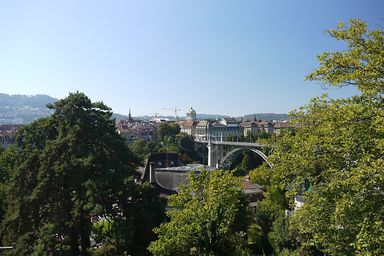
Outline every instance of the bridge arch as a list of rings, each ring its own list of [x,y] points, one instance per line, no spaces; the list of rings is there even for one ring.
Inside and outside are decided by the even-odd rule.
[[[225,162],[229,157],[240,151],[248,150],[253,152],[259,155],[271,168],[273,167],[273,163],[269,161],[267,157],[264,153],[259,150],[252,148],[236,148],[230,151],[222,158],[220,162],[221,164]]]

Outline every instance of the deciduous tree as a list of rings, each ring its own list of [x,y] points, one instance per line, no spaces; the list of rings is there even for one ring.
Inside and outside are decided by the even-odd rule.
[[[330,99],[325,96],[313,99],[310,104],[292,113],[293,119],[299,126],[294,133],[283,134],[278,141],[275,154],[271,158],[275,165],[272,174],[272,179],[283,189],[288,189],[287,197],[292,199],[294,194],[303,192],[305,183],[311,183],[310,191],[305,194],[305,205],[296,211],[291,220],[292,231],[302,246],[301,251],[324,253],[328,255],[384,255],[384,207],[382,203],[384,199],[384,166],[382,158],[384,150],[384,102],[383,98],[384,88],[384,32],[380,29],[369,31],[365,23],[359,20],[351,20],[349,25],[339,24],[337,29],[327,31],[333,38],[346,42],[348,50],[331,53],[327,52],[319,56],[320,67],[307,77],[309,79],[324,82],[330,86],[354,85],[360,90],[360,95],[345,99]]]
[[[201,173],[193,173],[189,175],[188,181],[188,185],[181,187],[178,195],[171,196],[169,200],[169,205],[171,209],[167,214],[170,218],[169,222],[163,224],[155,230],[159,237],[157,241],[151,243],[149,250],[155,255],[247,255],[246,241],[243,237],[247,229],[249,222],[249,217],[247,209],[247,203],[242,193],[238,179],[235,179],[230,172],[218,171],[204,171]]]
[[[177,134],[180,133],[180,126],[176,123],[161,123],[158,129],[158,136],[159,140],[163,141],[167,136],[170,136],[172,139],[174,141]]]

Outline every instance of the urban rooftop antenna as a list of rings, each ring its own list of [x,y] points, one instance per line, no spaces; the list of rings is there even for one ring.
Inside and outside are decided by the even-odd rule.
[[[152,116],[156,118],[157,117],[158,117],[160,113],[156,112],[150,114],[152,115]]]
[[[178,111],[180,111],[182,110],[176,107],[173,108],[161,108],[164,110],[170,110],[174,112],[174,115],[177,122],[178,119]]]

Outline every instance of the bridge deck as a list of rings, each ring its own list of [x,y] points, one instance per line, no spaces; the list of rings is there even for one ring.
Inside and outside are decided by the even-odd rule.
[[[237,142],[221,141],[217,141],[199,140],[195,140],[195,142],[200,143],[206,144],[210,143],[214,145],[225,145],[232,146],[249,147],[264,147],[265,145],[257,143],[241,142]]]

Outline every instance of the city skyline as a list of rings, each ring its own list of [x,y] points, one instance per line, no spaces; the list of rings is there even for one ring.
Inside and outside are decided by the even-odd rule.
[[[359,18],[367,22],[371,29],[382,25],[382,11],[384,4],[380,1],[326,1],[314,2],[298,1],[244,1],[240,2],[222,1],[195,1],[191,2],[165,1],[161,2],[153,1],[128,2],[124,1],[67,1],[63,2],[41,1],[13,1],[0,3],[0,93],[33,95],[46,94],[56,98],[66,97],[69,92],[82,91],[94,101],[102,101],[112,108],[114,112],[127,115],[130,108],[135,116],[154,114],[173,115],[172,111],[163,109],[177,107],[182,115],[192,106],[198,113],[219,114],[238,116],[255,112],[286,113],[308,103],[311,98],[328,91],[332,97],[345,97],[358,93],[354,88],[343,88],[323,91],[321,85],[304,81],[304,77],[318,66],[316,56],[323,52],[344,49],[344,45],[336,42],[323,32],[327,29],[335,28],[337,23],[352,18]]]

